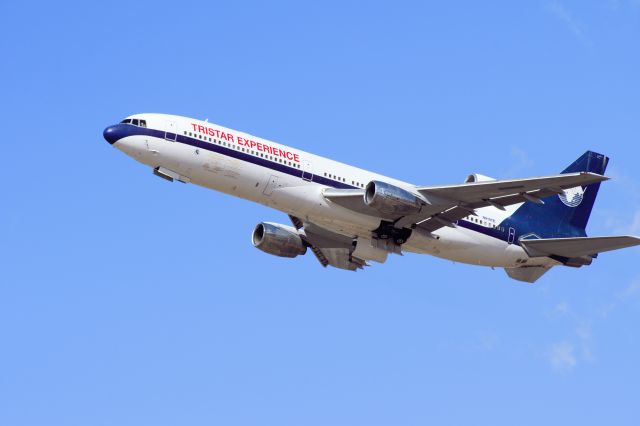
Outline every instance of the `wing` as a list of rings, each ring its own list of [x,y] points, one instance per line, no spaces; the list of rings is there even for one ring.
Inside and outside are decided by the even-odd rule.
[[[529,201],[536,202],[545,197],[561,193],[566,189],[598,183],[609,179],[604,176],[588,172],[581,172],[577,173],[570,173],[544,177],[538,177],[521,179],[474,182],[456,185],[425,187],[418,187],[417,191],[427,197],[434,196],[453,200],[477,207],[482,207],[492,205],[504,206]]]
[[[474,209],[490,206],[503,210],[507,206],[527,201],[542,204],[544,198],[554,195],[561,194],[564,190],[579,186],[584,186],[608,180],[605,176],[587,172],[581,172],[521,179],[475,182],[453,185],[424,187],[416,187],[414,191],[428,201],[418,214],[402,217],[385,217],[364,203],[364,190],[354,190],[326,189],[323,194],[325,198],[337,204],[360,213],[394,221],[396,227],[418,226],[430,232],[445,226],[455,226],[455,221],[475,213]]]
[[[289,216],[295,228],[304,232],[301,235],[312,251],[320,263],[325,267],[330,265],[340,269],[353,270],[361,269],[365,266],[369,266],[365,260],[354,255],[355,248],[354,239],[325,229],[309,222],[305,222],[294,216]]]

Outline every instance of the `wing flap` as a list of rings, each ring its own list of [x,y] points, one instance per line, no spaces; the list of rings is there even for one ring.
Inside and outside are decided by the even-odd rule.
[[[330,265],[337,268],[354,271],[360,269],[368,265],[365,260],[353,255],[354,249],[353,238],[333,232],[318,226],[312,223],[304,222],[296,216],[289,215],[290,219],[297,230],[303,230],[302,236],[304,240],[310,247],[312,252],[323,267]]]
[[[457,206],[440,213],[432,216],[417,224],[417,226],[428,232],[432,232],[445,226],[451,226],[461,219],[468,216],[473,213],[470,209]]]
[[[520,240],[520,244],[531,257],[539,257],[552,255],[561,256],[567,258],[576,258],[633,246],[640,245],[640,238],[632,236],[608,236],[604,237],[584,237]]]

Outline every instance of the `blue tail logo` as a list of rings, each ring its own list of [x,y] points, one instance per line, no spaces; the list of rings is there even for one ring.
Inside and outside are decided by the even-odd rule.
[[[558,195],[563,204],[569,207],[575,207],[579,206],[582,202],[584,197],[585,188],[579,186],[577,187],[566,190],[561,194]]]

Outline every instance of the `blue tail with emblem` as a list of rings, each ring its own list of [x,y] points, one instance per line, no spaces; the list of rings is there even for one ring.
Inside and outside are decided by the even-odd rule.
[[[585,229],[601,183],[597,183],[582,187],[577,187],[566,191],[560,195],[544,198],[544,206],[528,202],[524,203],[512,216],[505,221],[508,226],[513,226],[519,235],[534,233],[541,238],[582,237],[587,235]],[[572,173],[584,171],[604,175],[608,161],[608,157],[588,150],[561,173]]]

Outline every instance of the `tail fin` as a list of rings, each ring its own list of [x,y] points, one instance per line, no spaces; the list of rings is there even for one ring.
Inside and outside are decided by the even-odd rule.
[[[572,237],[586,236],[585,229],[601,183],[596,183],[583,187],[578,187],[567,190],[563,194],[546,198],[544,205],[525,203],[511,216],[509,222],[513,222],[521,234],[532,232],[543,238]],[[572,173],[584,171],[604,175],[608,162],[608,157],[588,150],[561,173]]]

